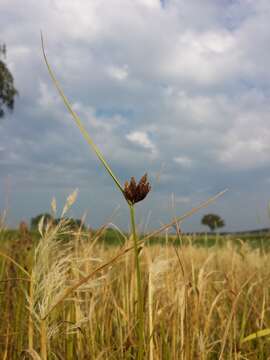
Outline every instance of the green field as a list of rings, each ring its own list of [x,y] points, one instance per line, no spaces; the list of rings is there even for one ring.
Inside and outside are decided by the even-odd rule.
[[[254,249],[260,248],[263,251],[268,251],[270,243],[270,232],[257,230],[252,232],[234,233],[219,234],[219,233],[203,233],[182,234],[180,237],[171,233],[166,236],[162,234],[162,235],[152,237],[147,243],[150,244],[157,244],[164,245],[168,244],[173,245],[190,245],[202,247],[225,246],[229,242],[233,243],[236,247],[242,244],[246,244]],[[98,244],[112,245],[119,246],[123,245],[124,240],[122,235],[116,230],[109,228],[105,228],[98,240]],[[7,229],[0,233],[0,244],[16,241],[19,238],[23,236],[18,229]],[[35,243],[39,241],[40,235],[37,230],[27,232],[32,241],[30,242]],[[98,233],[98,230],[94,231],[92,229],[92,236]],[[123,233],[127,238],[128,234]],[[143,238],[144,234],[140,236]],[[90,236],[87,233],[86,236]]]

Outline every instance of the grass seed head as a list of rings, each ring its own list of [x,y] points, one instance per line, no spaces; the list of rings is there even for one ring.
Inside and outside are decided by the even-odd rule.
[[[151,187],[147,179],[147,174],[145,174],[140,180],[138,184],[136,182],[135,178],[133,177],[132,176],[130,182],[126,181],[124,185],[124,194],[126,199],[133,204],[134,204],[144,199],[147,195],[151,189]]]

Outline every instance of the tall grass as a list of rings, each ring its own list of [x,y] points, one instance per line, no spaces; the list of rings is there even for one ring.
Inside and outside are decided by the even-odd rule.
[[[41,230],[40,241],[34,250],[27,250],[19,238],[15,247],[6,248],[5,252],[13,255],[20,267],[3,257],[0,264],[1,276],[0,284],[1,288],[0,358],[17,359],[22,353],[25,358],[44,359],[134,359],[138,356],[136,323],[137,316],[136,274],[132,265],[135,260],[132,252],[127,250],[133,247],[131,237],[122,248],[105,246],[87,233],[70,231],[67,223],[60,224]],[[243,342],[244,337],[253,333],[258,334],[269,326],[270,253],[250,249],[247,244],[236,246],[230,241],[225,247],[199,248],[191,244],[176,248],[170,244],[146,246],[140,255],[142,288],[144,295],[144,359],[268,359],[270,355],[267,337],[255,337],[251,341]],[[61,300],[67,289],[87,278],[90,273],[94,275]],[[124,251],[128,251],[107,266],[101,267]]]

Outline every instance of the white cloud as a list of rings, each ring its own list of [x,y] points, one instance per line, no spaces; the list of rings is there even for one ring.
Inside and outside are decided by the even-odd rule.
[[[128,67],[129,66],[125,65],[121,67],[112,66],[108,68],[108,72],[109,76],[110,76],[115,79],[119,81],[121,81],[126,80],[126,79],[128,76]]]
[[[147,133],[142,131],[135,131],[126,135],[126,138],[131,142],[146,149],[148,149],[155,153],[156,149],[156,148],[154,144],[150,139]]]

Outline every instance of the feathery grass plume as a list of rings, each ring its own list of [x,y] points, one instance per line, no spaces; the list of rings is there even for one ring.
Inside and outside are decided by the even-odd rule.
[[[77,189],[71,193],[68,197],[65,204],[63,209],[62,212],[61,217],[65,217],[64,216],[74,203],[76,201],[78,193],[78,189]],[[54,211],[54,204],[52,200],[52,207]]]
[[[55,197],[53,197],[51,203],[51,209],[52,215],[55,219],[57,212],[57,203]]]
[[[175,258],[166,258],[162,255],[158,255],[150,262],[149,267],[149,272],[151,273],[152,277],[152,281],[153,293],[154,293],[159,290],[164,288],[166,284],[164,280],[166,280],[164,278],[166,274],[169,270],[171,264],[175,264]]]
[[[40,333],[41,347],[41,356],[43,360],[47,358],[51,337],[56,334],[59,329],[59,325],[49,317],[47,315],[69,285],[71,280],[70,275],[75,254],[72,250],[72,244],[64,239],[68,237],[72,238],[73,234],[69,226],[69,220],[64,218],[60,219],[56,224],[52,221],[45,224],[43,217],[38,225],[38,227],[41,237],[39,242],[35,249],[31,275],[31,293],[27,296],[28,304],[28,308],[31,314],[33,323]],[[73,192],[67,199],[61,215],[65,215],[68,210],[75,200],[77,192]]]
[[[59,221],[58,225],[50,224],[46,224],[45,229],[42,229],[42,221],[39,225],[39,229],[41,234],[41,238],[35,250],[31,275],[32,289],[31,294],[28,298],[29,303],[28,307],[32,316],[33,322],[40,333],[41,347],[41,356],[43,360],[47,358],[50,339],[50,335],[54,333],[51,329],[55,328],[55,324],[44,318],[50,309],[52,305],[58,298],[66,287],[68,282],[68,273],[70,268],[71,254],[71,249],[69,244],[62,241],[64,235],[69,234],[67,219]]]

